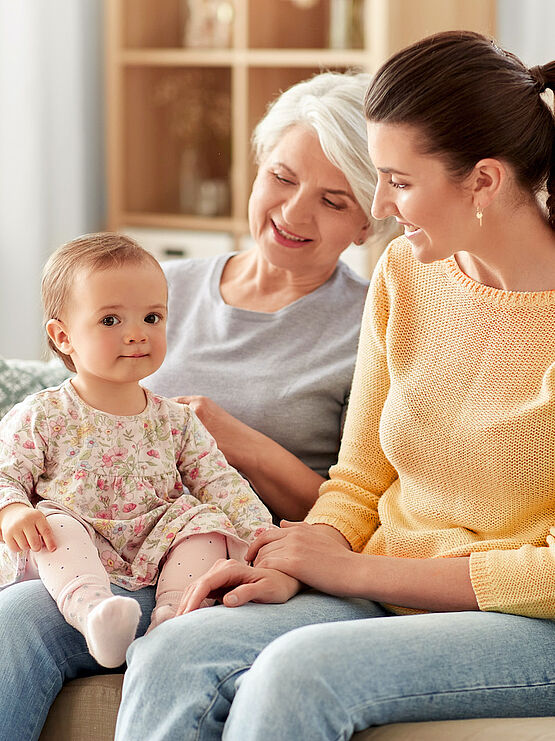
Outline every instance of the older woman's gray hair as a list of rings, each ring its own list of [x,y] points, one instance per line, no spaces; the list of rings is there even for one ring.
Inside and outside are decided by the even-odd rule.
[[[330,161],[343,172],[358,202],[367,216],[371,219],[371,207],[377,180],[377,176],[368,154],[366,124],[363,109],[364,96],[371,81],[371,74],[349,72],[345,73],[325,72],[293,86],[284,92],[273,102],[253,132],[252,141],[257,164],[261,164],[289,128],[295,125],[303,125],[312,128],[318,136],[323,152]],[[373,222],[373,227],[369,234],[369,241],[376,239],[383,242],[394,235],[397,226],[394,220],[389,219],[379,222]]]

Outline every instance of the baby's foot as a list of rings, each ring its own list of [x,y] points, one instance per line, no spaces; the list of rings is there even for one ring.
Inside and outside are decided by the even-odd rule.
[[[176,616],[177,605],[164,604],[157,607],[153,610],[150,624],[145,635],[149,633],[160,624]]]
[[[89,614],[87,619],[86,640],[90,652],[99,664],[107,668],[116,668],[124,663],[127,649],[134,639],[141,612],[139,605],[135,599],[119,596],[113,596],[99,603]]]
[[[177,612],[177,604],[174,603],[170,604],[165,604],[155,607],[152,613],[151,622],[145,634],[146,635],[159,625],[164,622],[175,617]],[[210,607],[215,604],[215,599],[204,599],[198,608]]]

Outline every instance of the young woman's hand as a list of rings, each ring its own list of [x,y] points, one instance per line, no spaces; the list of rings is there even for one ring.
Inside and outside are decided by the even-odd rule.
[[[218,561],[202,576],[186,589],[177,612],[177,616],[198,609],[205,598],[219,599],[226,607],[237,607],[250,601],[261,603],[282,603],[287,601],[299,591],[302,586],[298,580],[278,571],[250,566],[232,559]]]
[[[41,550],[44,544],[49,551],[57,550],[53,534],[45,516],[42,512],[22,504],[15,503],[8,506],[0,512],[0,527],[1,539],[12,551],[17,552],[29,549],[36,552]]]
[[[270,530],[260,535],[247,551],[246,559],[254,559],[255,568],[279,570],[307,585],[326,593],[343,597],[361,597],[383,603],[418,609],[442,612],[479,609],[470,578],[469,557],[447,558],[410,558],[354,553],[340,533],[330,526],[282,521],[280,530]]]
[[[260,535],[251,545],[246,555],[246,559],[253,562],[255,567],[280,571],[311,587],[330,594],[341,596],[360,596],[360,587],[354,577],[362,564],[359,556],[351,551],[348,541],[335,529],[326,525],[310,525],[304,522],[297,523],[282,521],[280,530],[272,529]]]

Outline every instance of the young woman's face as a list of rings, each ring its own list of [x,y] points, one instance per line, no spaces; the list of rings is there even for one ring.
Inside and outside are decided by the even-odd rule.
[[[420,153],[417,146],[418,130],[408,125],[369,122],[367,126],[369,153],[379,176],[371,214],[378,220],[392,215],[404,229],[416,259],[424,263],[446,258],[460,251],[468,250],[476,224],[475,212],[471,195],[462,184],[454,180],[439,157]]]
[[[166,282],[161,270],[149,262],[125,265],[118,268],[92,271],[83,271],[77,274],[63,318],[70,345],[70,355],[80,376],[86,381],[100,380],[115,383],[134,383],[157,370],[164,359],[166,347],[166,313],[167,293]]]
[[[368,219],[355,198],[344,174],[327,159],[314,132],[302,126],[295,126],[286,131],[277,145],[260,165],[249,202],[249,222],[252,235],[264,257],[273,266],[292,271],[309,279],[328,276],[333,270],[341,253],[353,242],[366,238],[368,231]]]

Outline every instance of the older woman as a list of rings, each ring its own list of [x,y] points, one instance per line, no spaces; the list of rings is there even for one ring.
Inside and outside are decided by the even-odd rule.
[[[249,223],[255,246],[246,252],[204,260],[172,262],[166,266],[169,289],[168,357],[162,369],[144,382],[155,391],[167,395],[181,394],[216,438],[227,459],[249,479],[265,503],[280,517],[301,519],[316,499],[318,488],[337,456],[342,422],[349,393],[363,302],[368,285],[337,260],[350,243],[363,244],[370,237],[384,236],[390,226],[376,225],[369,216],[375,178],[367,153],[365,132],[359,108],[368,76],[325,73],[297,85],[281,95],[255,130],[254,141],[258,170],[249,203]]]
[[[351,242],[362,244],[377,233],[370,212],[376,177],[367,153],[362,101],[369,76],[327,73],[295,86],[280,97],[255,131],[255,144],[259,168],[249,205],[249,218],[255,246],[247,252],[204,260],[176,262],[165,267],[170,289],[167,358],[162,369],[144,382],[156,392],[176,396],[193,405],[229,460],[248,477],[263,499],[278,516],[301,518],[313,503],[329,466],[335,461],[353,371],[359,328],[368,283],[337,260]],[[103,671],[89,655],[83,637],[61,619],[56,606],[40,582],[23,582],[0,592],[0,676],[3,680],[0,704],[3,733],[11,741],[37,739],[51,704],[65,680]],[[139,600],[143,613],[139,634],[145,631],[153,604],[153,590],[147,588],[131,594]]]
[[[351,398],[339,458],[305,522],[292,523],[261,536],[248,554],[255,567],[222,560],[192,587],[182,606],[186,613],[131,645],[116,738],[178,739],[256,741],[263,739],[349,739],[355,730],[395,722],[487,717],[551,716],[555,704],[555,122],[543,91],[555,88],[555,62],[528,70],[518,59],[478,34],[460,31],[432,36],[398,53],[379,70],[366,96],[369,149],[379,177],[373,207],[376,218],[395,216],[406,232],[389,246],[375,271],[365,308]],[[224,606],[196,611],[204,596],[223,593]]]

